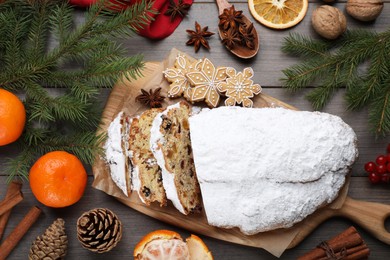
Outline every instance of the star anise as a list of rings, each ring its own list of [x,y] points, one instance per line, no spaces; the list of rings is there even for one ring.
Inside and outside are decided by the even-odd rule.
[[[170,21],[172,22],[175,18],[178,15],[182,17],[183,17],[188,14],[188,11],[191,6],[190,4],[183,3],[183,0],[178,0],[178,3],[175,2],[175,0],[169,0],[169,6],[167,10],[164,14],[170,16]]]
[[[135,100],[144,104],[150,107],[151,108],[158,108],[162,107],[162,101],[166,98],[160,94],[161,88],[160,86],[159,88],[155,89],[156,90],[150,89],[149,92],[143,89],[141,89],[142,94],[138,95],[135,99]]]
[[[237,29],[237,26],[243,23],[244,23],[242,19],[242,11],[236,11],[234,5],[227,9],[227,8],[222,11],[224,12],[220,15],[219,16],[219,27],[223,29],[223,30],[227,30],[228,28],[232,28]]]
[[[226,45],[229,49],[233,49],[235,46],[241,42],[241,40],[236,30],[232,28],[230,28],[230,29],[223,33],[223,37],[222,44]]]
[[[239,36],[241,39],[243,45],[250,49],[254,49],[254,40],[255,36],[253,32],[253,29],[254,27],[252,22],[249,26],[241,25],[239,27]]]
[[[207,40],[206,41],[206,37],[209,37],[215,34],[213,33],[208,31],[208,26],[207,26],[202,29],[199,23],[195,22],[195,27],[196,31],[190,30],[186,30],[186,32],[190,35],[190,39],[186,42],[186,45],[194,45],[195,51],[196,52],[198,51],[201,45],[203,45],[205,48],[210,49],[210,47]]]

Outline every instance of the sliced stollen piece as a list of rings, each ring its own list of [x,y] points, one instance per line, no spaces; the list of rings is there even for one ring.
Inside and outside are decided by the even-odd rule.
[[[345,181],[345,178],[358,154],[356,146],[356,136],[353,130],[338,117],[326,113],[297,111],[278,108],[259,108],[219,107],[219,108],[203,111],[189,118],[192,146],[197,174],[202,194],[204,208],[209,224],[224,228],[239,227],[244,234],[253,234],[279,228],[287,228],[302,220],[320,207],[332,202],[337,196]]]
[[[123,112],[120,112],[116,117],[110,124],[107,131],[107,140],[104,146],[106,159],[111,177],[115,184],[121,189],[123,193],[128,197],[131,192],[131,166],[127,154],[128,147],[127,141],[129,137],[130,118]]]
[[[199,186],[197,179],[194,165],[190,140],[189,126],[188,119],[191,112],[191,108],[186,102],[182,101],[166,108],[166,110],[156,116],[152,124],[150,140],[150,146],[159,166],[162,170],[163,183],[167,198],[171,200],[174,206],[183,214],[200,211],[201,207],[200,192]]]
[[[162,181],[162,176],[161,169],[158,165],[156,160],[150,148],[150,130],[152,126],[152,123],[157,114],[162,112],[165,109],[149,109],[142,113],[139,117],[133,118],[130,129],[129,144],[129,154],[133,167],[132,176],[133,190],[137,191],[141,200],[148,205],[155,201],[159,202],[161,207],[162,206],[166,205],[166,196]]]

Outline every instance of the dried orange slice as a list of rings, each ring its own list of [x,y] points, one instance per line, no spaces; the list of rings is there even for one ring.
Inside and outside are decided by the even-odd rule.
[[[167,230],[157,230],[148,234],[144,237],[141,240],[135,247],[133,255],[134,259],[151,260],[212,260],[213,258],[207,247],[199,237],[193,235],[184,242],[179,234],[175,232]]]
[[[266,26],[275,29],[285,29],[293,26],[299,23],[303,19],[306,14],[308,7],[308,0],[248,0],[249,9],[254,18],[261,23]]]

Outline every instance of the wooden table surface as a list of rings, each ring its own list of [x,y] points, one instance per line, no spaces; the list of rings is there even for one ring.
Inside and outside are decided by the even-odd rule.
[[[160,222],[137,212],[129,208],[102,192],[91,187],[93,176],[89,166],[88,171],[89,175],[87,188],[83,197],[77,204],[63,209],[51,209],[40,204],[33,196],[27,182],[23,185],[24,201],[15,207],[6,230],[5,237],[12,230],[27,212],[31,206],[36,205],[40,206],[44,213],[37,222],[20,242],[8,259],[26,259],[32,241],[48,227],[58,217],[65,219],[69,243],[67,259],[113,259],[132,258],[133,248],[143,235],[157,229],[170,229],[178,232],[184,237],[189,236],[189,232]],[[260,38],[260,50],[257,56],[250,60],[241,60],[230,54],[220,42],[218,35],[214,35],[209,41],[211,48],[210,52],[202,48],[196,55],[192,46],[186,46],[187,36],[185,29],[194,29],[194,24],[196,20],[203,26],[209,26],[210,31],[217,32],[218,18],[218,12],[216,4],[211,0],[195,1],[190,10],[189,14],[171,36],[161,41],[152,41],[138,36],[120,40],[128,50],[129,56],[140,52],[144,54],[145,61],[164,59],[171,48],[175,47],[197,58],[207,57],[217,65],[235,67],[238,71],[249,66],[253,68],[255,73],[254,80],[263,86],[263,92],[292,105],[301,110],[312,110],[310,104],[305,100],[304,96],[307,90],[293,94],[281,88],[281,83],[279,79],[283,76],[281,70],[297,62],[295,58],[287,56],[280,51],[283,40],[291,32],[316,36],[311,26],[311,15],[314,9],[323,3],[319,1],[310,1],[307,15],[301,23],[291,29],[279,31],[266,28],[254,20],[249,12],[246,0],[240,0],[233,3],[237,10],[242,10],[253,21]],[[356,112],[347,111],[343,97],[344,91],[340,89],[323,111],[340,116],[354,129],[358,137],[358,146],[360,155],[353,168],[353,175],[350,185],[349,196],[355,199],[390,204],[390,185],[371,185],[363,169],[364,163],[375,159],[377,155],[384,153],[387,145],[390,141],[390,137],[377,139],[369,130],[366,109]],[[76,237],[76,220],[82,213],[96,207],[106,207],[114,211],[119,217],[123,223],[124,229],[122,240],[111,252],[101,255],[92,253],[82,248]],[[328,239],[354,224],[347,219],[333,218],[322,224],[295,248],[288,250],[282,255],[281,259],[294,259],[313,248],[321,242]],[[276,259],[273,255],[261,249],[237,245],[202,236],[204,240],[213,254],[215,259]],[[346,15],[349,28],[373,29],[380,32],[389,28],[390,22],[390,0],[385,0],[383,12],[375,22],[369,23],[361,23]],[[360,227],[355,225],[372,251],[370,259],[390,259],[390,245],[384,244]],[[13,157],[16,153],[16,148],[13,144],[5,147],[0,147],[0,199],[5,195],[7,173],[4,169],[4,162],[6,157]],[[104,106],[110,91],[102,88],[101,105]],[[340,1],[333,5],[339,8],[345,13],[345,1]],[[75,17],[77,23],[82,21],[83,12],[78,10]],[[390,231],[390,224],[388,220],[385,224]],[[53,89],[54,95],[57,90]]]

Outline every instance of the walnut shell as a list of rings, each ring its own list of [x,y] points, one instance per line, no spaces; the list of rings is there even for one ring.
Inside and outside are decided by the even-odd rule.
[[[338,9],[334,7],[327,5],[322,5],[314,10],[312,14],[312,25],[314,29],[318,34],[327,39],[335,39],[345,32],[347,27],[346,22],[346,18],[342,12]]]
[[[356,19],[362,21],[370,21],[374,20],[379,16],[382,11],[384,4],[382,0],[348,0],[347,2],[346,9],[347,13]]]

